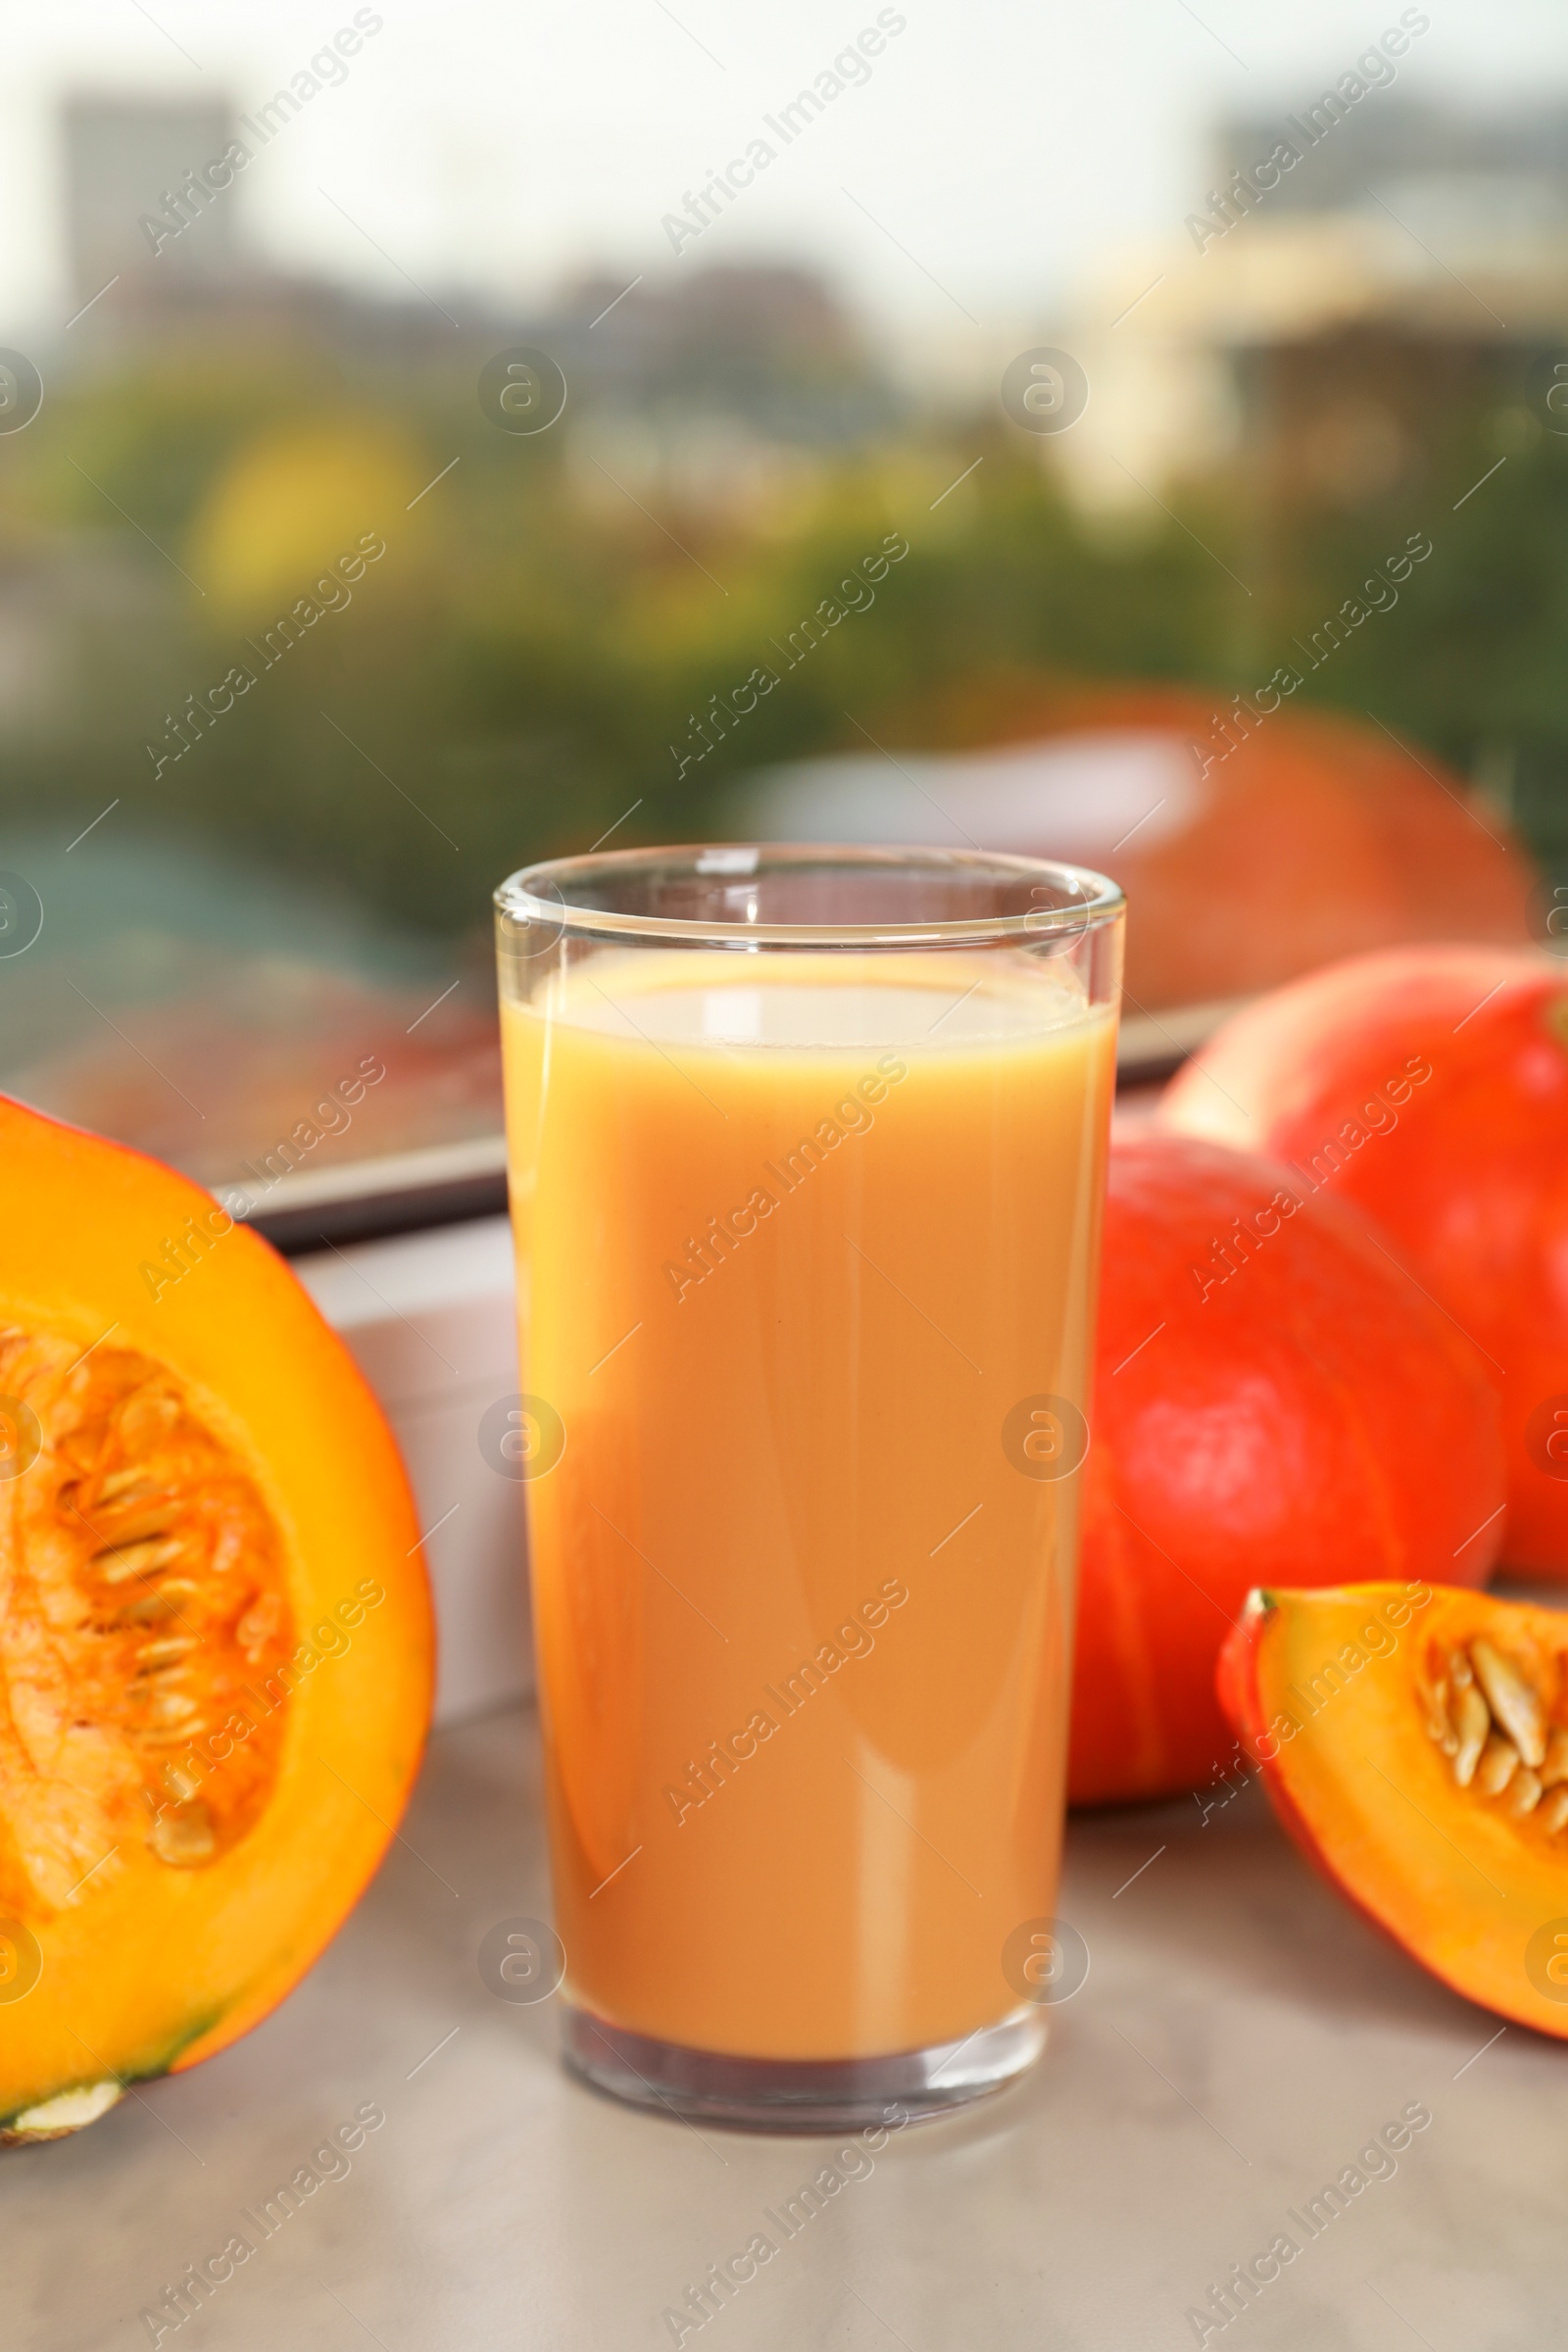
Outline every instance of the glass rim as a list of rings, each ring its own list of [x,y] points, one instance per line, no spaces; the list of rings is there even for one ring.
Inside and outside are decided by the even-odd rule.
[[[1126,906],[1121,886],[1092,869],[1054,860],[1001,852],[878,844],[708,843],[590,853],[534,863],[510,875],[492,894],[499,915],[522,923],[547,925],[559,935],[710,945],[723,948],[850,946],[867,948],[1026,942],[1061,936],[1075,937],[1113,921]],[[694,877],[740,882],[772,866],[904,867],[1050,886],[1064,894],[1065,904],[1019,913],[894,923],[779,923],[718,918],[692,919],[625,911],[574,903],[570,895],[587,877],[684,867]]]

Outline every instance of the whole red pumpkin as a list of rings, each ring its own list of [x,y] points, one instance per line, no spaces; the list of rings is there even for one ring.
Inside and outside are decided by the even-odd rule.
[[[1145,1797],[1217,1785],[1236,1749],[1213,1693],[1216,1654],[1250,1587],[1319,1587],[1395,1578],[1481,1584],[1495,1556],[1504,1475],[1496,1395],[1479,1353],[1352,1215],[1270,1161],[1186,1137],[1152,1130],[1114,1143],[1110,1156],[1092,1443],[1087,1463],[1068,1790],[1075,1803]]]
[[[1174,1082],[1160,1107],[1161,1122],[1297,1163],[1310,1182],[1373,1217],[1421,1282],[1485,1352],[1501,1393],[1508,1458],[1508,1502],[1501,1556],[1514,1568],[1568,1581],[1568,971],[1546,955],[1453,946],[1404,949],[1348,959],[1287,986],[1231,1020]]]

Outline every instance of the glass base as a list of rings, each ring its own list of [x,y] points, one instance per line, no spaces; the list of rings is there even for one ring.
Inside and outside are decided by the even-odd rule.
[[[567,2066],[594,2086],[628,2103],[713,2125],[775,2132],[823,2132],[884,2125],[896,2109],[908,2121],[948,2113],[1007,2086],[1039,2059],[1047,2039],[1044,2010],[1030,2005],[959,2041],[888,2055],[838,2060],[786,2060],[739,2057],[684,2046],[617,2028],[570,2004],[563,2004],[564,2057]]]

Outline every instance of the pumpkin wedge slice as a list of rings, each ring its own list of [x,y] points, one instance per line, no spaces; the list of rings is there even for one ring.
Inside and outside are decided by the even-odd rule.
[[[187,2067],[226,2045],[284,1997],[340,1925],[384,1851],[417,1767],[428,1717],[434,1643],[415,1510],[391,1434],[351,1359],[279,1257],[191,1182],[142,1156],[0,1100],[0,2140],[54,2137],[103,2114],[129,2082]]]
[[[1568,2039],[1568,1613],[1451,1588],[1387,1583],[1321,1591],[1254,1591],[1223,1648],[1215,1680],[1220,1700],[1286,1828],[1332,1883],[1431,1973],[1476,2003],[1546,2034]]]

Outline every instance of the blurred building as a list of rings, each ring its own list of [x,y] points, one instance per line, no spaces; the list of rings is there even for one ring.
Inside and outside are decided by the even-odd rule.
[[[570,387],[570,426],[585,496],[604,492],[595,457],[615,475],[684,501],[746,508],[792,496],[824,456],[886,431],[897,411],[887,376],[831,288],[812,270],[786,263],[706,268],[692,261],[645,279],[591,275],[526,312],[477,302],[471,290],[381,297],[278,268],[247,238],[244,178],[220,161],[234,136],[255,145],[263,133],[223,98],[199,102],[76,95],[62,110],[63,189],[75,302],[88,306],[58,360],[69,371],[156,340],[163,346],[282,337],[368,364],[451,372],[454,313],[463,318],[466,366],[510,346],[541,346],[562,366]]]
[[[850,316],[818,274],[798,266],[751,264],[689,269],[628,292],[605,279],[573,290],[560,321],[563,339],[600,407],[630,416],[690,417],[695,411],[736,416],[767,439],[826,443],[858,439],[886,424],[889,394]]]
[[[1373,92],[1332,124],[1295,117],[1318,141],[1268,194],[1271,210],[1318,213],[1357,209],[1367,195],[1369,183],[1392,202],[1411,188],[1432,190],[1456,215],[1455,226],[1479,242],[1494,224],[1485,217],[1502,212],[1519,223],[1532,218],[1560,222],[1568,206],[1568,107],[1559,101],[1535,111],[1491,115],[1458,114]],[[1215,132],[1212,160],[1219,186],[1252,156],[1268,153],[1287,127],[1289,117],[1262,115],[1228,118]]]
[[[1544,426],[1553,365],[1568,345],[1568,107],[1488,116],[1434,111],[1377,89],[1338,118],[1308,110],[1229,121],[1215,131],[1209,188],[1193,192],[1193,213],[1164,244],[1122,257],[1097,286],[1078,322],[1079,351],[1097,391],[1083,430],[1062,438],[1061,457],[1086,496],[1130,506],[1141,493],[1108,453],[1134,449],[1133,469],[1144,482],[1241,456],[1254,466],[1258,491],[1270,510],[1307,503],[1354,507],[1416,482],[1454,438],[1493,418],[1502,455],[1510,432],[1531,439]],[[1256,169],[1287,140],[1300,160],[1260,186]]]
[[[1273,501],[1317,500],[1350,506],[1402,485],[1478,419],[1516,408],[1540,429],[1551,368],[1568,333],[1568,107],[1490,119],[1444,114],[1390,99],[1334,122],[1231,236],[1261,229],[1266,250],[1291,264],[1287,298],[1230,325],[1226,340],[1239,395],[1244,438]],[[1226,172],[1270,150],[1277,128],[1239,120],[1220,134]]]
[[[183,100],[79,94],[66,99],[61,124],[64,200],[69,256],[75,300],[85,304],[116,279],[150,280],[155,268],[167,278],[220,280],[236,269],[241,248],[235,204],[210,193],[202,199],[191,194],[191,178],[221,154],[235,134],[233,110],[223,98]],[[179,228],[155,247],[140,223],[149,217]]]
[[[889,431],[900,408],[883,368],[829,286],[813,271],[790,264],[689,265],[662,279],[626,286],[596,279],[570,291],[538,338],[562,360],[577,403],[576,459],[581,491],[590,500],[606,495],[603,467],[640,492],[756,521],[797,510],[803,492],[836,455]]]

